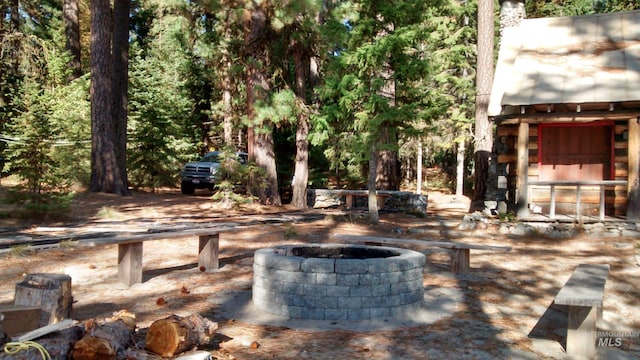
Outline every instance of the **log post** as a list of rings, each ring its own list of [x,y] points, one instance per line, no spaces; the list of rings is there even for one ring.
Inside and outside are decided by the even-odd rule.
[[[517,213],[517,217],[521,219],[529,216],[528,199],[529,201],[528,186],[529,149],[529,124],[525,122],[520,122],[518,130],[517,151],[517,165],[516,169],[517,183],[517,198],[516,203]]]
[[[628,221],[640,221],[640,118],[631,118],[628,123],[629,124],[628,141],[628,172],[627,207],[626,216]]]
[[[39,273],[37,274],[28,274],[21,283],[16,284],[14,305],[31,307],[32,306],[40,307],[42,310],[42,315],[39,326],[44,326],[58,322],[64,319],[71,318],[72,306],[73,301],[71,283],[71,276],[64,274],[53,274]]]

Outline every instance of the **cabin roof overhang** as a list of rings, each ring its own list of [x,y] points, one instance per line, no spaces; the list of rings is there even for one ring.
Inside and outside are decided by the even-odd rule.
[[[592,104],[561,104],[561,106],[549,104],[513,106],[506,111],[499,115],[493,117],[495,124],[516,124],[524,122],[533,124],[544,123],[580,123],[607,120],[627,120],[631,118],[640,118],[640,102],[631,106],[627,105],[601,104],[597,107]]]
[[[524,19],[518,27],[504,28],[488,111],[489,116],[501,121],[547,119],[554,116],[570,120],[585,121],[592,115],[603,116],[610,118],[633,116],[634,112],[640,111],[640,11],[625,12],[571,17]]]

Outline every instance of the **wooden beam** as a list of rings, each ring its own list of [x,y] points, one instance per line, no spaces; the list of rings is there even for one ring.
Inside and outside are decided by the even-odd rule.
[[[47,325],[48,326],[41,327],[23,334],[19,336],[15,336],[11,341],[18,342],[23,342],[31,340],[36,339],[45,335],[61,330],[74,324],[74,320],[70,319],[65,319],[60,322]]]
[[[0,328],[11,337],[39,328],[42,316],[42,309],[38,306],[33,306],[9,305],[9,306],[0,306],[0,324],[1,324]]]
[[[529,151],[528,147],[529,143],[529,124],[522,121],[519,125],[517,148],[517,152],[518,156],[517,161],[517,198],[516,202],[517,212],[517,216],[521,218],[529,216],[528,201],[528,177],[529,155]]]
[[[605,111],[583,111],[579,113],[575,112],[562,112],[519,114],[513,114],[498,116],[495,117],[496,122],[501,125],[516,124],[524,122],[535,124],[541,123],[588,122],[606,120],[620,120],[635,119],[640,116],[640,111],[635,110],[622,110],[613,112]]]
[[[626,213],[627,220],[638,221],[640,220],[640,123],[640,117],[629,120],[628,147],[628,166],[627,215]]]
[[[402,239],[363,235],[356,235],[336,234],[332,237],[338,240],[350,242],[363,243],[376,243],[390,245],[414,245],[423,248],[439,247],[449,249],[468,249],[494,251],[510,251],[511,247],[506,246],[473,244],[456,242],[448,242],[413,239]]]

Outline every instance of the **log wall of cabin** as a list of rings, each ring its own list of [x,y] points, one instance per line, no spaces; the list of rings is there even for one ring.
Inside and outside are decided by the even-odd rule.
[[[496,147],[499,184],[498,194],[499,200],[503,200],[512,206],[516,204],[518,137],[518,124],[502,124],[497,126],[496,135]],[[619,120],[614,123],[614,180],[628,180],[628,120]],[[625,216],[627,204],[627,186],[608,187],[605,192],[606,215]],[[532,122],[529,126],[529,146],[528,181],[540,180],[538,168],[538,135],[539,125]],[[563,189],[558,187],[556,193],[557,209],[558,213],[575,214],[575,187]],[[583,215],[597,215],[599,199],[599,190],[595,188],[591,190],[584,188],[581,192],[581,201],[583,205]],[[530,203],[540,206],[545,214],[548,210],[550,199],[549,187],[530,188],[529,195]]]

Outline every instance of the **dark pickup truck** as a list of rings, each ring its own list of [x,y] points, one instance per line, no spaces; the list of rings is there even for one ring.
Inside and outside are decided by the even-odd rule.
[[[220,164],[221,151],[214,151],[206,154],[198,161],[194,162],[190,162],[183,166],[180,172],[181,178],[181,191],[183,194],[190,195],[194,194],[195,189],[202,189],[207,188],[212,191],[214,188],[216,182],[215,175]],[[242,164],[246,164],[247,160],[247,153],[238,152],[236,154],[239,160]]]

